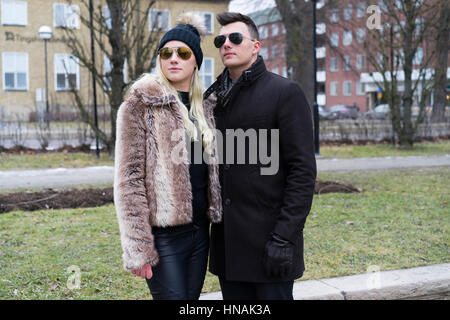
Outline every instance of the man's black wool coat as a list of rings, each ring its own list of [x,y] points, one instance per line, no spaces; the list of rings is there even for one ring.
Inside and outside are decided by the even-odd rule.
[[[290,80],[267,71],[263,60],[260,56],[250,68],[246,70],[231,89],[229,103],[224,107],[218,103],[214,110],[217,129],[222,133],[223,140],[222,158],[224,163],[219,169],[224,214],[222,223],[211,225],[210,271],[230,281],[256,282],[264,283],[290,281],[301,277],[304,271],[303,246],[303,229],[312,204],[316,174],[311,110],[303,92],[297,84]],[[246,139],[245,148],[245,164],[237,164],[237,142],[234,147],[234,160],[227,164],[226,129],[252,129],[279,129],[279,168],[275,175],[262,175],[260,169],[271,165],[262,162],[258,155],[256,164],[251,162],[249,143],[250,139]],[[294,265],[291,273],[283,277],[270,277],[266,275],[263,265],[264,249],[273,232],[292,242],[295,247],[294,254]],[[268,133],[267,146],[269,156],[273,158],[275,154],[271,154],[271,139],[275,136]],[[217,86],[225,75],[225,70],[213,85]],[[215,99],[216,94],[212,93],[208,99]],[[206,91],[205,97],[216,90]],[[261,136],[257,133],[258,146]]]

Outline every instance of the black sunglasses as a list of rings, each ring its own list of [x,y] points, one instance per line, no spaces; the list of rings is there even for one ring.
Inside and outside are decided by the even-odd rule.
[[[241,43],[242,43],[244,37],[252,41],[256,41],[257,40],[253,39],[243,36],[240,32],[233,32],[235,33],[231,33],[228,35],[219,35],[214,38],[214,44],[216,48],[219,48],[223,46],[226,41],[227,36],[232,43],[237,45]]]

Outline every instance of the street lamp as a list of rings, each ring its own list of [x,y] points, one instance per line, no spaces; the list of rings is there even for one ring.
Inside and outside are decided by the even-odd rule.
[[[316,156],[320,156],[319,147],[319,114],[317,100],[317,61],[316,52],[317,48],[316,37],[316,4],[317,0],[312,0],[313,8],[313,51],[314,55],[313,59],[314,63],[314,102],[313,107],[314,129],[314,147]]]
[[[52,35],[52,30],[50,27],[46,26],[41,26],[39,29],[38,33],[40,37],[40,38],[44,40],[45,56],[45,70],[46,96],[46,116],[47,128],[49,128],[49,111],[48,90],[48,75],[47,54],[47,41],[51,39]]]

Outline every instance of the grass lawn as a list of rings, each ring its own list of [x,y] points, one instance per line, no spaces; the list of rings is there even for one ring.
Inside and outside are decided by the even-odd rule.
[[[312,209],[304,230],[306,270],[302,280],[341,276],[366,272],[369,267],[377,266],[382,270],[405,268],[449,262],[450,227],[448,178],[450,174],[450,167],[409,170],[332,173],[321,173],[319,179],[352,183],[365,191],[359,194],[326,194],[315,197]],[[150,295],[145,281],[123,270],[118,227],[113,205],[96,208],[55,210],[28,212],[15,211],[0,215],[0,299],[149,299]],[[80,289],[69,289],[67,284],[75,275],[67,271],[73,265],[80,273]],[[216,277],[208,273],[203,292],[219,290],[219,285]]]
[[[49,153],[23,154],[0,154],[0,170],[29,170],[38,169],[61,168],[80,168],[92,166],[114,166],[114,160],[110,158],[107,153],[100,153],[100,159],[96,158],[95,153],[91,153],[89,154],[80,152],[76,153],[48,152]]]
[[[0,170],[23,170],[55,168],[65,167],[68,168],[78,168],[92,166],[100,166],[104,165],[113,166],[115,161],[105,153],[101,153],[100,159],[96,158],[94,153],[89,154],[83,153],[58,153],[48,152],[50,153],[30,154],[0,154]],[[358,146],[347,145],[337,146],[320,146],[320,153],[323,158],[346,158],[369,157],[402,156],[425,155],[437,155],[450,154],[450,141],[443,141],[439,142],[434,142],[416,143],[413,150],[405,150],[386,144],[378,144]]]
[[[423,142],[414,144],[414,148],[411,150],[407,150],[403,149],[398,146],[393,146],[389,144],[379,144],[357,145],[325,146],[320,146],[320,153],[323,158],[347,158],[370,157],[402,156],[416,156],[437,155],[450,154],[450,140],[443,140],[439,142]]]

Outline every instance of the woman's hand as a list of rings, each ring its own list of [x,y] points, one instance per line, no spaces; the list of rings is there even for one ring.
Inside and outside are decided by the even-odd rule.
[[[152,269],[151,265],[146,265],[141,268],[130,271],[137,276],[139,276],[143,278],[150,279],[151,279],[152,275],[153,275],[152,270]]]

